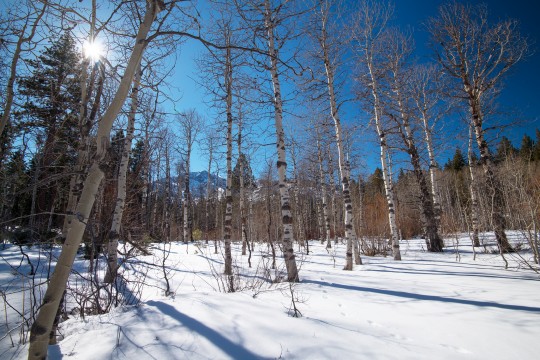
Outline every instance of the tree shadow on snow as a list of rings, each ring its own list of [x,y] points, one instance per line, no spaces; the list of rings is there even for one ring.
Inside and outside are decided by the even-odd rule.
[[[428,295],[398,291],[365,287],[346,285],[314,280],[303,280],[302,283],[319,285],[349,290],[374,293],[379,294],[404,298],[427,301],[434,301],[467,305],[482,307],[500,308],[501,309],[523,311],[536,313],[540,313],[540,308],[527,306],[495,303],[497,302],[470,300],[438,296],[434,295]]]
[[[176,320],[186,327],[204,337],[229,356],[235,359],[252,360],[266,359],[233,342],[214,330],[199,321],[180,312],[172,306],[159,301],[147,301],[147,305],[156,307],[160,311]]]
[[[421,269],[415,270],[410,270],[397,267],[390,266],[384,265],[377,265],[380,269],[369,269],[370,272],[398,273],[401,274],[440,275],[450,276],[467,277],[492,278],[499,279],[503,279],[525,281],[534,281],[538,282],[538,279],[531,276],[526,278],[526,275],[518,276],[505,275],[491,274],[484,272],[458,272],[439,270],[430,269],[422,270]]]

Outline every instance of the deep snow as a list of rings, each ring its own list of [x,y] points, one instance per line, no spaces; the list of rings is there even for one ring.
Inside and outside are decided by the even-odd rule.
[[[350,272],[342,271],[345,246],[340,243],[329,252],[316,241],[310,241],[310,255],[297,252],[301,282],[292,286],[292,292],[302,317],[291,317],[291,289],[287,283],[270,283],[264,278],[279,276],[280,271],[268,270],[270,262],[266,245],[261,245],[254,253],[252,270],[247,269],[247,257],[239,254],[239,246],[234,246],[236,266],[243,275],[236,285],[243,289],[233,293],[218,292],[224,283],[218,274],[222,272],[222,254],[213,255],[213,246],[172,243],[166,265],[170,268],[172,296],[165,297],[162,270],[131,262],[123,267],[126,273],[144,273],[147,285],[140,291],[133,289],[141,302],[137,305],[119,307],[104,315],[80,317],[72,316],[60,326],[63,340],[48,350],[50,359],[380,359],[537,359],[540,352],[540,276],[524,266],[523,259],[515,255],[506,255],[511,267],[506,271],[500,255],[481,252],[474,261],[469,239],[464,236],[458,245],[448,238],[445,254],[433,254],[422,251],[423,240],[401,241],[403,262],[396,262],[390,257],[362,257],[364,264]],[[13,287],[18,278],[6,264],[9,260],[14,266],[21,257],[17,247],[8,247],[0,252],[5,262],[0,268],[1,288]],[[26,358],[27,345],[12,347],[5,334],[6,327],[1,325],[0,359]],[[161,259],[163,245],[154,244],[152,256],[140,256],[136,259],[152,263]],[[77,269],[83,272],[86,265],[78,259]],[[17,319],[8,309],[10,322]],[[530,254],[521,254],[527,261]]]

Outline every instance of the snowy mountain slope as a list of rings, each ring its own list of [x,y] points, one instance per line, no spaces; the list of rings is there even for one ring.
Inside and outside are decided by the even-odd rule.
[[[194,197],[206,196],[206,191],[208,179],[208,171],[201,171],[199,172],[190,172],[190,189]],[[226,185],[226,179],[219,176],[215,174],[210,174],[210,190],[218,189],[219,192],[221,189],[225,189]],[[182,176],[171,178],[171,189],[173,194],[177,194],[179,190],[184,188],[184,179]],[[164,178],[156,181],[155,184],[159,189],[164,189],[165,183],[166,183]]]

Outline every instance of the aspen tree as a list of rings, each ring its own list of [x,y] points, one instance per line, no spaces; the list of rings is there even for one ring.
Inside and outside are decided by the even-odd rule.
[[[161,1],[147,1],[145,15],[141,22],[130,57],[127,63],[125,71],[116,93],[109,107],[103,116],[98,127],[96,139],[97,151],[85,181],[83,189],[77,206],[76,213],[59,257],[54,271],[44,296],[42,305],[31,329],[28,359],[46,359],[49,336],[58,307],[66,286],[69,275],[91,211],[100,185],[104,176],[104,172],[101,168],[107,149],[112,125],[119,113],[126,99],[137,68],[147,44],[145,40],[158,13],[163,10]]]
[[[527,40],[520,35],[515,20],[503,20],[493,25],[488,22],[487,7],[464,5],[457,2],[453,2],[439,7],[439,16],[430,20],[429,25],[437,59],[447,75],[455,81],[455,88],[458,93],[457,97],[465,101],[469,109],[470,119],[480,154],[480,160],[486,181],[485,190],[491,199],[490,216],[496,239],[501,253],[514,251],[507,238],[505,229],[504,198],[499,181],[494,170],[493,158],[486,139],[486,98],[493,97],[495,87],[499,86],[504,75],[529,52]]]
[[[381,78],[381,69],[377,69],[376,58],[381,36],[392,13],[392,10],[388,4],[369,0],[361,2],[357,11],[356,16],[353,36],[357,46],[358,60],[367,68],[366,83],[372,97],[372,114],[379,140],[380,152],[380,157],[388,209],[388,214],[390,229],[393,254],[395,260],[401,260],[401,256],[399,246],[399,238],[395,212],[395,208],[394,191],[388,161],[388,150],[387,135],[382,123],[383,106],[381,96],[381,90],[379,82]]]
[[[338,164],[344,201],[344,205],[345,217],[344,221],[345,229],[345,238],[347,243],[346,258],[346,263],[344,270],[353,270],[353,243],[356,242],[356,233],[354,228],[353,211],[353,206],[350,191],[350,176],[345,157],[341,121],[339,113],[335,82],[336,69],[335,62],[331,60],[330,51],[335,51],[332,46],[328,31],[328,24],[332,3],[328,1],[320,1],[320,7],[317,9],[319,34],[317,37],[318,44],[322,53],[320,60],[324,63],[324,68],[326,76],[331,116],[334,122],[336,143],[338,151]]]
[[[443,115],[444,111],[439,110],[439,114],[435,114],[436,108],[441,99],[440,84],[442,80],[439,71],[433,66],[423,66],[417,65],[414,70],[412,81],[412,98],[416,106],[418,117],[424,131],[425,139],[429,162],[429,170],[431,185],[431,192],[436,221],[438,226],[440,226],[441,212],[441,206],[438,185],[439,166],[435,158],[435,153],[433,141],[433,127],[437,119]]]
[[[180,131],[185,145],[182,152],[184,163],[185,174],[184,172],[183,207],[183,236],[184,242],[189,242],[193,241],[192,237],[191,200],[190,177],[191,159],[194,144],[198,141],[198,136],[203,126],[203,119],[197,112],[195,109],[189,109],[179,114],[178,119],[180,126]]]
[[[409,155],[415,178],[420,190],[421,217],[424,229],[428,251],[437,252],[442,252],[444,244],[438,233],[438,226],[433,201],[420,161],[420,156],[411,122],[412,116],[412,111],[406,99],[411,97],[408,84],[410,81],[410,75],[406,66],[407,57],[411,50],[409,46],[410,39],[399,31],[394,30],[385,32],[386,41],[385,42],[386,56],[391,77],[391,82],[389,92],[391,100],[398,106],[395,106],[396,115],[390,113],[390,117],[394,120],[397,125],[399,134],[405,145],[406,150]]]
[[[109,283],[113,282],[116,277],[118,264],[117,255],[117,251],[121,225],[124,211],[127,188],[127,175],[128,167],[135,127],[135,121],[138,105],[138,98],[141,76],[141,65],[139,64],[133,80],[133,86],[131,91],[130,106],[126,136],[124,140],[124,144],[118,174],[117,193],[113,218],[109,235],[109,242],[107,252],[108,256],[107,261],[107,271],[105,277],[104,282]]]
[[[283,128],[283,104],[280,77],[278,70],[278,66],[279,52],[276,46],[276,30],[279,12],[282,10],[282,6],[272,6],[270,0],[264,0],[263,14],[267,45],[267,53],[269,60],[269,70],[271,77],[273,89],[273,94],[274,116],[276,135],[276,143],[278,158],[277,164],[281,207],[282,241],[284,255],[284,259],[287,271],[287,280],[290,282],[298,282],[299,278],[293,246],[293,222],[290,201],[289,189],[286,180],[286,172],[287,164],[286,159],[285,136]]]
[[[473,246],[478,247],[480,246],[479,236],[478,215],[478,198],[476,192],[475,186],[476,182],[474,171],[474,164],[472,144],[473,144],[473,129],[471,124],[469,127],[468,160],[468,167],[470,178],[469,191],[471,199],[471,224],[473,233],[472,238],[473,242]]]

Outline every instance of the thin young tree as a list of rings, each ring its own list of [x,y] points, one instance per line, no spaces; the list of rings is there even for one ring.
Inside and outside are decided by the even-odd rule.
[[[381,165],[387,202],[389,223],[394,260],[402,260],[399,246],[399,235],[396,221],[394,192],[388,159],[388,146],[387,133],[383,124],[382,88],[381,84],[385,69],[380,67],[383,62],[379,58],[381,51],[381,39],[393,11],[392,7],[388,3],[369,0],[364,0],[359,4],[355,14],[353,33],[353,38],[359,62],[367,71],[367,75],[359,79],[368,90],[371,97],[372,115],[379,140]]]
[[[332,247],[331,242],[331,237],[330,216],[328,211],[327,190],[326,178],[327,178],[326,174],[324,170],[324,163],[322,153],[322,147],[321,141],[319,138],[319,131],[317,131],[317,156],[319,168],[319,172],[321,193],[322,208],[324,223],[324,239],[326,243],[326,248],[329,249]]]
[[[183,230],[184,242],[188,242],[193,241],[192,237],[191,218],[191,201],[190,176],[191,158],[194,144],[198,141],[198,137],[204,125],[204,121],[201,115],[194,109],[189,109],[179,114],[177,118],[179,124],[181,136],[184,143],[182,154],[184,165],[184,180],[183,213]]]
[[[410,83],[411,97],[417,110],[413,114],[421,125],[424,131],[426,147],[429,161],[429,170],[431,185],[431,192],[436,221],[439,227],[440,223],[442,209],[438,187],[439,173],[440,169],[435,156],[435,149],[433,136],[433,132],[439,120],[447,112],[442,108],[443,93],[441,83],[444,84],[441,71],[433,65],[415,65]]]
[[[470,177],[469,190],[471,201],[471,217],[472,235],[473,247],[480,247],[479,234],[478,207],[478,198],[476,192],[475,186],[477,182],[475,178],[475,162],[473,158],[474,153],[473,150],[473,130],[472,126],[469,126],[468,158],[468,168]]]
[[[313,12],[316,19],[314,24],[316,32],[315,39],[319,51],[316,52],[318,59],[324,66],[324,71],[326,80],[330,113],[334,123],[336,144],[338,152],[338,164],[341,182],[344,204],[345,220],[344,218],[345,232],[345,238],[347,242],[346,259],[346,263],[344,270],[353,270],[353,245],[356,241],[356,232],[354,228],[353,209],[353,205],[350,190],[350,175],[344,150],[342,128],[338,104],[339,104],[336,86],[336,76],[338,72],[338,64],[342,55],[342,45],[339,40],[343,37],[344,33],[332,33],[330,22],[338,16],[334,13],[338,5],[336,1],[320,0],[318,5]]]
[[[118,263],[117,252],[120,235],[120,229],[124,212],[127,189],[127,176],[129,160],[135,128],[135,122],[138,106],[138,99],[142,73],[140,62],[133,78],[133,85],[131,91],[127,130],[124,140],[123,148],[118,172],[117,191],[115,206],[111,228],[109,234],[109,241],[107,249],[107,271],[104,280],[105,283],[111,283],[116,279]]]
[[[6,85],[4,102],[2,105],[2,115],[0,119],[0,136],[2,135],[10,119],[15,93],[14,89],[17,76],[18,64],[22,54],[31,49],[36,45],[32,44],[38,26],[47,10],[49,5],[47,1],[38,4],[32,1],[25,1],[16,5],[24,8],[17,11],[12,11],[11,14],[15,14],[20,21],[10,21],[14,19],[6,19],[0,26],[8,25],[8,29],[3,29],[4,34],[0,35],[2,46],[8,46],[8,39],[12,36],[6,36],[5,32],[14,34],[15,39],[13,52],[9,69],[9,77]],[[12,25],[16,28],[11,29]],[[24,16],[20,15],[24,12]]]
[[[486,191],[492,200],[490,215],[493,228],[501,252],[510,252],[514,250],[508,241],[505,230],[504,200],[494,168],[493,159],[486,137],[486,116],[488,99],[494,97],[504,75],[528,53],[528,41],[519,34],[516,20],[502,20],[494,24],[490,24],[487,9],[484,5],[474,6],[453,2],[440,6],[438,17],[430,19],[428,26],[432,36],[436,57],[448,76],[454,79],[456,96],[464,100],[469,108],[470,117],[480,154],[480,161],[485,175]]]
[[[292,29],[286,28],[287,21],[293,19],[296,14],[290,10],[294,2],[265,0],[261,2],[249,0],[235,1],[238,13],[241,17],[243,23],[252,34],[255,41],[254,52],[263,58],[257,64],[265,67],[271,78],[272,93],[271,98],[276,135],[277,163],[281,209],[282,240],[284,261],[287,271],[287,279],[290,283],[299,281],[298,271],[293,246],[294,241],[293,216],[291,209],[291,199],[286,177],[287,166],[286,155],[285,135],[283,125],[284,104],[281,81],[281,60],[280,51],[284,45],[292,37]]]

